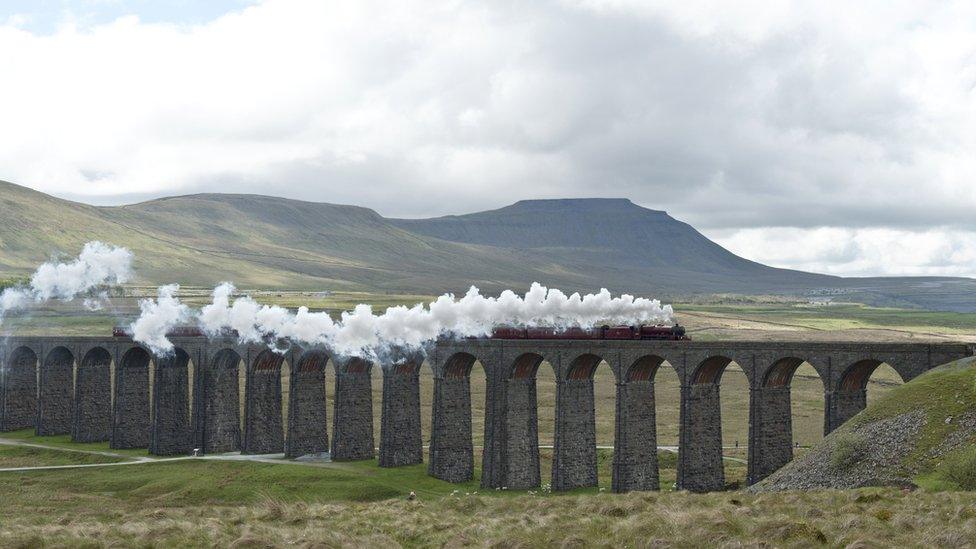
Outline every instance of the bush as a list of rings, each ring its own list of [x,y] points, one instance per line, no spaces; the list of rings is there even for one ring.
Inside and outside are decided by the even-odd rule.
[[[943,479],[952,483],[964,490],[976,490],[976,449],[971,448],[964,451],[955,453],[948,455],[938,469],[939,474]]]
[[[862,460],[867,454],[868,446],[864,439],[853,433],[844,433],[838,435],[830,456],[830,463],[833,468],[841,471],[850,469]]]

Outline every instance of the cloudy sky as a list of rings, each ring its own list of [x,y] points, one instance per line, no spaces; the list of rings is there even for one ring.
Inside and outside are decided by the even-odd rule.
[[[118,204],[181,192],[248,192],[368,206],[387,216],[418,217],[491,209],[525,198],[614,196],[673,214],[739,254],[773,265],[840,274],[919,274],[976,275],[976,13],[975,2],[837,2],[831,10],[822,2],[731,2],[594,0],[457,2],[277,0],[3,0],[0,4],[0,178],[63,197],[99,204]]]

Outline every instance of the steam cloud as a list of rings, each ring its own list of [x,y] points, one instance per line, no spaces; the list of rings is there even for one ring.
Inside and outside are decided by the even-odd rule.
[[[129,330],[134,340],[142,343],[149,347],[158,354],[166,354],[172,351],[173,345],[166,337],[166,333],[175,326],[187,322],[190,318],[190,311],[188,307],[180,302],[175,295],[179,288],[178,283],[159,287],[156,301],[149,299],[144,299],[139,302],[141,313],[137,320],[131,324]]]
[[[465,337],[487,335],[495,326],[542,326],[563,329],[573,327],[589,328],[599,323],[628,324],[670,321],[674,313],[670,305],[662,306],[659,301],[624,294],[614,298],[606,288],[595,294],[571,295],[533,283],[524,298],[507,289],[497,297],[484,296],[473,286],[460,299],[448,293],[427,304],[388,307],[382,314],[374,314],[371,306],[361,303],[335,321],[325,312],[312,312],[304,306],[293,312],[280,306],[259,304],[247,295],[231,300],[237,289],[230,283],[222,283],[213,290],[211,303],[196,312],[183,304],[176,295],[180,285],[174,284],[159,287],[156,299],[144,299],[139,302],[141,314],[128,328],[132,337],[158,354],[168,354],[174,347],[165,334],[178,325],[195,322],[211,337],[234,329],[242,342],[266,342],[273,348],[278,339],[328,347],[340,354],[373,358],[392,348],[417,349],[441,336]],[[6,312],[53,299],[68,301],[85,294],[84,307],[98,311],[108,294],[104,291],[94,294],[96,288],[125,283],[131,278],[132,253],[128,249],[93,241],[86,244],[76,259],[66,263],[45,262],[32,275],[29,285],[5,289],[0,295],[0,322]]]
[[[214,289],[211,303],[194,315],[202,329],[211,336],[235,329],[243,342],[267,342],[271,345],[280,338],[313,345],[324,345],[341,354],[371,358],[390,348],[417,348],[441,336],[465,337],[487,335],[495,325],[544,326],[557,328],[592,327],[598,323],[627,324],[670,321],[674,312],[670,305],[661,306],[660,301],[626,295],[614,297],[605,288],[596,294],[581,295],[577,293],[568,296],[559,290],[533,283],[524,298],[507,289],[497,297],[485,297],[473,286],[461,299],[446,293],[427,305],[389,307],[383,314],[374,314],[370,305],[360,304],[335,322],[326,312],[310,312],[307,307],[301,307],[294,313],[279,306],[259,304],[247,295],[230,300],[236,290],[231,283],[223,283]],[[165,331],[187,317],[187,308],[174,296],[175,286],[161,292],[158,301],[145,300],[141,303],[142,315],[132,326],[133,338],[160,353],[173,348],[165,336]]]
[[[126,283],[131,277],[132,254],[127,248],[113,246],[97,241],[92,241],[85,244],[80,254],[75,260],[65,263],[48,262],[43,264],[33,273],[28,286],[6,288],[0,295],[0,322],[6,312],[26,307],[32,302],[39,303],[54,299],[69,301],[98,287]],[[105,292],[85,300],[86,308],[93,309],[101,306],[100,300],[106,297]]]

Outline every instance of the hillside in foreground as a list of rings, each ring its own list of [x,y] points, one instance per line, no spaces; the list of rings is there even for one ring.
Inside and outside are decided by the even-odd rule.
[[[887,393],[803,455],[788,464],[754,488],[759,491],[857,488],[867,486],[898,486],[912,488],[919,485],[927,488],[976,490],[976,359],[967,358],[932,370]]]
[[[87,241],[96,239],[131,248],[136,256],[137,283],[151,285],[170,283],[209,287],[229,279],[244,288],[327,290],[438,295],[445,292],[464,292],[471,284],[493,294],[508,288],[524,291],[533,281],[571,291],[595,291],[600,288],[665,298],[718,293],[801,295],[877,305],[949,311],[976,311],[976,280],[961,278],[845,278],[774,268],[739,257],[710,240],[693,227],[663,212],[639,206],[628,200],[608,198],[525,200],[500,209],[431,219],[390,219],[364,207],[300,201],[259,195],[205,194],[171,197],[118,207],[95,207],[54,197],[0,180],[0,277],[23,276],[54,255],[74,256]]]

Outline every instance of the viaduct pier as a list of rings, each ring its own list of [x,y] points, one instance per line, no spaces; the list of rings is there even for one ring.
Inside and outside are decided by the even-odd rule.
[[[739,364],[749,381],[748,483],[758,482],[793,458],[790,387],[795,370],[805,361],[814,367],[823,383],[825,401],[824,430],[827,434],[866,406],[866,383],[877,366],[888,363],[905,382],[940,364],[973,355],[973,347],[967,344],[604,340],[521,340],[469,339],[437,341],[424,356],[406,356],[392,364],[373,364],[362,359],[334,356],[329,350],[293,344],[281,352],[227,338],[171,337],[176,349],[160,357],[126,337],[8,337],[0,350],[0,432],[32,428],[40,435],[70,434],[75,441],[110,441],[112,448],[146,448],[153,455],[184,455],[197,448],[204,452],[284,453],[288,458],[329,451],[333,460],[375,459],[371,375],[383,376],[378,464],[386,468],[421,463],[424,455],[421,431],[420,366],[426,360],[434,377],[428,474],[453,483],[474,478],[470,379],[473,365],[480,362],[486,377],[485,425],[481,485],[486,488],[526,489],[541,486],[536,387],[539,365],[548,361],[556,377],[555,440],[551,485],[554,491],[597,485],[597,460],[593,374],[604,361],[614,373],[616,392],[613,491],[654,490],[659,486],[654,381],[659,368],[673,368],[681,384],[677,488],[700,492],[724,488],[719,380],[729,363]],[[335,371],[334,409],[327,411],[324,375],[329,364]],[[283,420],[282,368],[289,373],[287,420]]]

